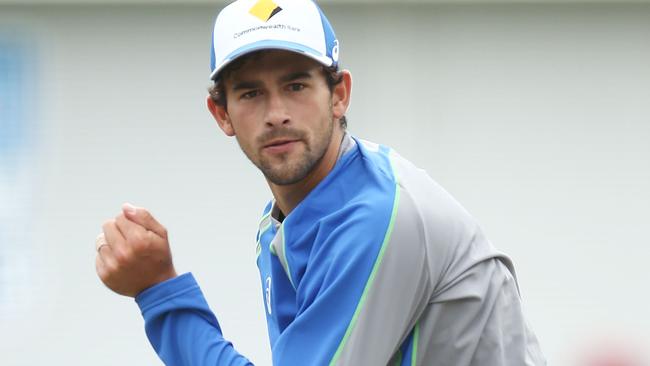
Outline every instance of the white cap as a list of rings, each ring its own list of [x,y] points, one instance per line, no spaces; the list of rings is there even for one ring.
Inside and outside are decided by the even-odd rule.
[[[339,43],[329,22],[315,2],[310,0],[238,0],[225,7],[218,15],[215,22],[212,45],[211,66],[211,79],[216,80],[220,71],[231,62],[237,58],[254,51],[266,49],[279,49],[291,51],[310,57],[326,66],[338,66]]]

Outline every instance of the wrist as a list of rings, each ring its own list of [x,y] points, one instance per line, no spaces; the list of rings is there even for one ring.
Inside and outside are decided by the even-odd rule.
[[[154,280],[144,286],[134,294],[130,295],[132,297],[137,297],[144,292],[158,285],[162,284],[166,282],[174,279],[178,277],[176,270],[172,266],[172,268],[159,274]]]

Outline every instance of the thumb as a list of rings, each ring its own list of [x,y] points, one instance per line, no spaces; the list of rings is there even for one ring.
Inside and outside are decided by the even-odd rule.
[[[122,209],[125,216],[127,218],[133,222],[140,225],[146,229],[153,232],[159,236],[166,239],[167,237],[167,232],[164,226],[163,226],[145,209],[141,207],[137,207],[129,203],[125,203],[122,205]]]

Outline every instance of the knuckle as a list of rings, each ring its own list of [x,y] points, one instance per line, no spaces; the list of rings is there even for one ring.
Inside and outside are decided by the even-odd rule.
[[[150,241],[142,241],[138,247],[137,248],[138,251],[144,255],[148,255],[152,251],[153,245],[154,244]]]
[[[139,246],[141,245],[149,239],[144,235],[142,231],[136,231],[131,238],[133,244]]]
[[[114,219],[107,219],[109,220],[105,220],[102,225],[103,230],[106,231],[106,230],[116,224]]]
[[[133,252],[137,252],[140,253],[147,250],[147,249],[149,245],[147,237],[141,233],[137,232],[139,233],[134,233],[127,241],[129,247]]]
[[[144,209],[140,209],[142,210],[141,213],[143,218],[148,221],[152,219],[152,215],[151,214],[148,210]]]
[[[102,270],[102,274],[99,276],[103,275],[102,279],[105,281],[110,279],[115,272],[117,272],[118,269],[115,261],[108,261],[101,266]]]
[[[114,256],[115,260],[112,267],[117,270],[128,263],[130,260],[131,255],[130,257],[129,251],[128,251],[124,249],[120,249],[118,250],[114,250]]]
[[[110,272],[105,268],[103,269],[101,269],[97,272],[99,277],[103,283],[109,283],[111,280]]]
[[[158,239],[157,234],[152,231],[148,231],[147,230],[146,235],[148,241],[153,243],[154,242]]]

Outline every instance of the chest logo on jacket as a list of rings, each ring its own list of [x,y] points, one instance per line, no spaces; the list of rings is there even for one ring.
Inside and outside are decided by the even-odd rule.
[[[268,314],[270,315],[272,314],[271,303],[271,283],[272,281],[270,276],[269,275],[266,279],[265,284],[266,282],[265,291],[266,305]]]

